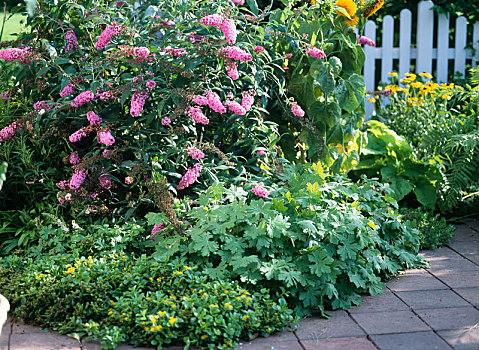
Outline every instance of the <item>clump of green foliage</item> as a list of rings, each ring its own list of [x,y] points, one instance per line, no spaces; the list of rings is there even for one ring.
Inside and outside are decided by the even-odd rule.
[[[310,165],[285,165],[276,180],[280,185],[270,184],[270,196],[264,199],[247,192],[248,186],[226,186],[220,182],[214,185],[201,195],[198,202],[199,206],[189,213],[188,222],[193,226],[186,232],[186,238],[178,235],[163,236],[158,243],[156,257],[161,258],[179,252],[182,257],[204,268],[209,275],[224,278],[239,279],[251,286],[266,287],[272,290],[284,289],[289,293],[288,302],[297,315],[310,314],[311,309],[322,310],[344,308],[359,304],[361,293],[378,294],[384,286],[382,278],[394,275],[401,269],[420,265],[422,261],[417,255],[419,248],[418,232],[400,220],[396,203],[385,186],[376,181],[363,178],[358,184],[340,175],[334,176],[324,173],[320,164]],[[151,225],[162,220],[160,216],[149,215]]]
[[[415,227],[419,232],[421,249],[434,249],[448,244],[454,233],[454,226],[447,223],[446,219],[439,214],[436,214],[432,211],[421,207],[414,209],[408,208],[404,208],[401,210],[404,220],[408,220],[411,222],[411,226]]]
[[[286,302],[281,296],[273,297],[264,289],[254,292],[246,290],[234,282],[211,278],[192,265],[176,260],[169,263],[158,261],[145,255],[134,257],[121,252],[84,257],[74,252],[55,255],[42,255],[36,258],[13,256],[0,259],[0,289],[10,302],[18,319],[26,323],[43,325],[67,334],[72,333],[101,340],[103,349],[115,349],[119,342],[127,341],[134,345],[155,345],[159,347],[170,344],[185,345],[211,349],[230,349],[236,347],[238,340],[251,338],[256,332],[265,336],[286,326],[293,322],[292,310],[288,309]]]

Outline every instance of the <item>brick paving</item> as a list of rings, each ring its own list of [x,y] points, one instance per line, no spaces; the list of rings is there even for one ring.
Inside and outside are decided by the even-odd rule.
[[[312,317],[301,320],[298,329],[294,332],[283,332],[267,338],[258,338],[250,342],[241,342],[237,350],[415,350],[479,350],[479,221],[474,221],[467,224],[457,226],[455,234],[449,245],[432,251],[425,251],[421,253],[431,264],[430,268],[410,270],[388,282],[383,294],[375,296],[364,296],[362,305],[346,311],[341,310],[332,312],[332,316],[328,320],[318,317]],[[40,328],[16,323],[10,319],[4,326],[0,341],[0,350],[63,350],[67,349],[84,350],[100,350],[99,342],[80,342],[74,339],[51,332],[43,332]],[[119,350],[130,350],[135,349],[127,345],[120,345]],[[135,348],[141,350],[149,350],[145,348]]]

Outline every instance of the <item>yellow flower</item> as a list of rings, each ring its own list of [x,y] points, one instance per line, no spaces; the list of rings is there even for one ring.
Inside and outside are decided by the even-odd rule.
[[[74,267],[70,267],[68,268],[66,273],[69,274],[73,274],[75,272],[75,268]]]
[[[410,84],[411,87],[416,88],[422,88],[423,86],[424,85],[420,82],[414,82]]]
[[[205,335],[202,335],[201,338],[201,340],[203,340],[207,338],[209,336]],[[312,0],[314,1],[316,0]]]
[[[175,271],[174,270],[173,275],[183,275],[183,272],[181,271]]]
[[[357,5],[351,0],[337,0],[335,4],[338,7],[344,8],[348,14],[350,18],[353,18],[355,16],[357,9]],[[336,11],[337,14],[341,16],[345,16],[344,14],[338,11]]]
[[[398,77],[398,73],[394,72],[391,72],[387,74],[391,76],[394,77]]]
[[[241,318],[244,320],[247,320],[249,317],[249,315],[245,315]]]
[[[311,5],[315,5],[316,4],[316,0],[312,0],[310,1]]]
[[[162,317],[166,315],[166,311],[158,311],[158,313],[157,311],[158,315],[162,316]]]
[[[426,72],[422,73],[419,73],[420,76],[423,77],[431,79],[434,77],[432,75]]]
[[[376,101],[375,97],[370,97],[368,100],[368,102],[372,103],[376,102]]]
[[[160,331],[162,329],[162,325],[157,325],[155,328],[156,331]]]
[[[371,4],[370,6],[363,10],[363,16],[364,18],[368,18],[377,12],[384,4],[384,0],[374,0]]]
[[[170,325],[174,325],[177,321],[177,318],[175,317],[170,317],[168,321],[168,322]]]
[[[357,25],[359,21],[359,17],[358,16],[354,16],[354,17],[351,18],[353,19],[348,19],[343,22],[349,27],[353,27]]]
[[[219,307],[218,306],[217,304],[210,304],[210,307],[215,308]]]
[[[225,303],[225,307],[229,308],[227,309],[232,309],[233,307],[231,303],[227,302]]]
[[[184,268],[186,270],[191,270],[191,268],[185,265]]]

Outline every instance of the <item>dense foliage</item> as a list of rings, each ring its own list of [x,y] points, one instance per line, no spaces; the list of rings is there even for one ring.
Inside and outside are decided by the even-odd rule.
[[[58,255],[43,255],[39,258],[21,258],[17,256],[0,259],[0,288],[15,310],[17,317],[23,321],[51,327],[65,333],[73,333],[102,340],[102,348],[115,349],[119,342],[127,341],[135,345],[164,345],[173,344],[194,346],[203,348],[228,349],[235,348],[239,339],[249,339],[256,333],[267,335],[288,325],[294,320],[283,298],[271,299],[267,291],[249,292],[235,283],[214,279],[179,261],[165,263],[153,260],[146,256],[130,257],[121,252],[100,256],[80,256],[69,253]]]

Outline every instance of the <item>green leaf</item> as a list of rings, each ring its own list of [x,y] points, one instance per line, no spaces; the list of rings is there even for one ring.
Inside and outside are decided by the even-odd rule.
[[[246,2],[250,8],[251,10],[256,16],[259,15],[259,9],[256,0],[246,0]]]
[[[329,69],[332,75],[336,78],[340,75],[342,69],[342,65],[341,61],[338,57],[334,56],[331,56],[329,60]]]
[[[308,115],[312,117],[314,121],[315,125],[322,129],[319,123],[331,128],[338,123],[341,117],[341,108],[337,103],[333,102],[324,103],[318,102],[314,102],[308,110]]]
[[[391,164],[381,169],[381,174],[384,182],[390,183],[390,186],[393,191],[393,197],[398,201],[402,199],[413,190],[414,186],[407,178],[401,175],[398,175],[396,170]]]
[[[361,103],[364,103],[365,87],[364,78],[356,74],[354,74],[347,80],[339,79],[337,86],[334,90],[335,96],[341,108],[345,110],[350,113],[354,111]]]
[[[319,85],[324,94],[331,95],[335,88],[336,84],[335,80],[333,75],[328,68],[328,63],[320,60],[315,60],[310,68],[310,75]]]
[[[437,198],[437,191],[435,186],[426,178],[422,177],[416,183],[416,187],[414,190],[417,200],[424,206],[431,209],[434,209],[436,204]]]

